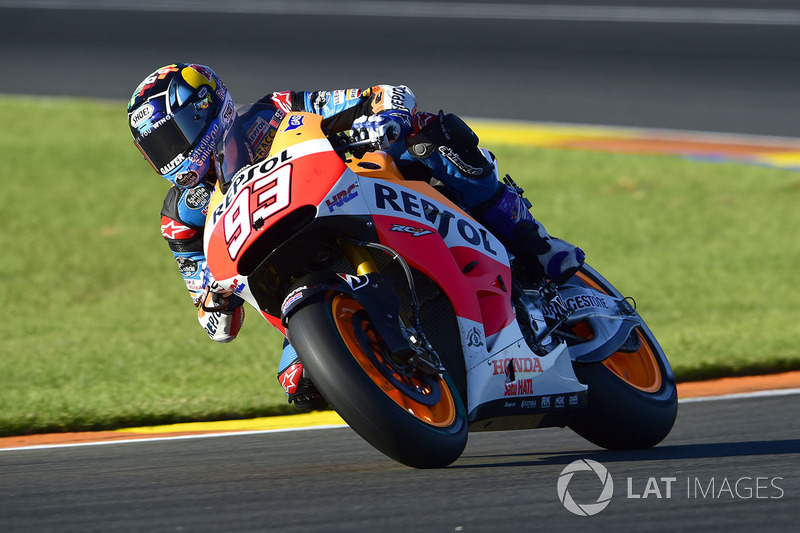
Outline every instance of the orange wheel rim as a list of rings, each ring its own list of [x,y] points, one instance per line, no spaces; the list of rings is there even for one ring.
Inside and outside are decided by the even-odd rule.
[[[438,376],[433,376],[434,387],[427,383],[419,370],[410,376],[404,375],[404,379],[411,382],[418,394],[432,396],[436,389],[442,392],[440,399],[431,405],[417,401],[401,390],[384,374],[388,371],[400,375],[397,370],[391,370],[392,366],[387,360],[383,365],[383,369],[377,367],[374,360],[385,361],[387,357],[379,348],[384,342],[373,328],[365,329],[361,322],[354,320],[358,312],[364,312],[364,308],[352,296],[340,294],[334,297],[332,304],[333,318],[339,333],[350,353],[373,382],[391,399],[403,409],[418,419],[430,425],[438,427],[448,427],[455,421],[456,415],[455,403],[445,380]],[[359,337],[359,333],[368,337],[370,341],[370,347],[365,347]]]
[[[648,340],[637,327],[632,333],[636,338],[638,348],[631,351],[620,351],[616,352],[601,362],[611,371],[631,386],[645,392],[654,393],[661,389],[662,381],[661,373],[656,354]],[[578,277],[589,286],[607,294],[609,293],[583,272],[578,272]]]

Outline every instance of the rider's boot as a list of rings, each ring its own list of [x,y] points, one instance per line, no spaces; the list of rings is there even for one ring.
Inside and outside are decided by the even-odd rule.
[[[327,402],[308,377],[304,375],[303,366],[291,344],[285,341],[281,360],[279,364],[278,379],[287,395],[289,403],[293,403],[298,410],[302,411],[323,410],[328,408]]]
[[[500,183],[498,191],[492,199],[472,210],[483,224],[502,240],[507,247],[522,263],[524,267],[537,277],[549,279],[557,283],[563,283],[573,276],[584,263],[585,255],[583,251],[567,242],[549,235],[542,224],[533,218],[529,211],[530,203],[522,197],[516,186]]]

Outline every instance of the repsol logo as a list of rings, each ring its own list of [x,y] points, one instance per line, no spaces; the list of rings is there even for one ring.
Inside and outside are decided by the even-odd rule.
[[[409,215],[424,220],[435,226],[440,236],[444,239],[454,231],[463,239],[470,244],[477,247],[481,247],[487,252],[493,255],[497,255],[497,251],[492,248],[492,243],[486,230],[482,228],[476,228],[469,220],[446,209],[441,209],[431,202],[408,191],[395,189],[382,183],[374,183],[376,207],[382,210],[388,210]]]
[[[237,173],[233,178],[224,200],[213,212],[213,223],[216,223],[219,218],[230,205],[236,197],[238,192],[243,185],[252,179],[257,176],[264,176],[273,170],[279,165],[293,158],[286,149],[279,154],[268,159],[257,165],[254,165]]]

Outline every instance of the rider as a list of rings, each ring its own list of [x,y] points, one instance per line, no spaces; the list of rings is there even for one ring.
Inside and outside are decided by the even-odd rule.
[[[445,185],[447,194],[496,234],[527,269],[539,277],[561,282],[570,277],[583,263],[584,252],[564,241],[550,237],[528,211],[530,205],[515,187],[500,183],[494,156],[478,146],[478,136],[459,118],[453,114],[417,112],[415,96],[407,86],[377,85],[369,88],[326,91],[286,91],[269,93],[248,110],[238,113],[224,82],[208,67],[195,64],[180,63],[164,66],[146,77],[135,90],[127,107],[130,129],[136,145],[157,173],[172,183],[161,210],[161,233],[168,242],[198,312],[199,322],[213,340],[225,343],[235,339],[245,318],[242,299],[216,284],[208,271],[203,250],[203,231],[208,203],[218,176],[230,176],[217,154],[217,145],[228,136],[239,138],[248,163],[266,157],[280,121],[292,110],[321,114],[323,128],[330,132],[352,130],[359,138],[371,140],[392,155],[404,175],[438,180]],[[311,382],[303,376],[302,367],[291,345],[285,342],[278,377],[291,402],[301,409],[320,408],[326,404]]]

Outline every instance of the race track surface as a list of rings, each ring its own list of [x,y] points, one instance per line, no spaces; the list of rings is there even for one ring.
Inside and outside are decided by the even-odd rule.
[[[0,529],[5,532],[54,531],[394,531],[445,532],[565,530],[573,528],[622,531],[791,531],[798,518],[800,435],[795,422],[800,416],[796,395],[681,404],[675,429],[661,445],[648,451],[610,452],[596,448],[568,430],[555,429],[473,434],[462,458],[445,470],[419,471],[396,464],[368,446],[348,428],[165,441],[0,452]],[[556,487],[560,473],[568,464],[581,459],[595,460],[608,469],[613,481],[613,496],[607,508],[590,518],[573,515],[560,503]],[[602,487],[593,473],[578,472],[567,487],[575,501],[594,502]]]
[[[778,0],[751,2],[740,0],[626,0],[558,2],[574,10],[559,18],[456,18],[411,16],[423,5],[448,6],[441,2],[336,2],[356,7],[361,16],[307,15],[331,3],[306,0],[253,2],[237,0],[221,3],[210,0],[158,2],[63,0],[0,0],[0,93],[85,96],[127,100],[135,85],[156,68],[179,60],[209,64],[222,75],[240,105],[274,90],[327,89],[404,82],[415,90],[422,108],[435,111],[441,108],[464,116],[728,132],[800,137],[800,48],[798,3]],[[639,6],[640,19],[620,17],[592,20],[586,8],[575,11],[575,4],[600,4],[619,9]],[[8,8],[3,6],[137,6],[161,6],[158,12],[110,10]],[[467,12],[466,6],[482,6],[492,12],[492,2],[451,2],[455,15]],[[557,2],[520,2],[522,15],[541,12],[541,5]],[[246,15],[246,6],[277,6],[271,14]],[[232,14],[204,11],[240,7],[243,12]],[[667,12],[646,11],[666,6]],[[179,11],[166,10],[165,6],[178,6]]]

